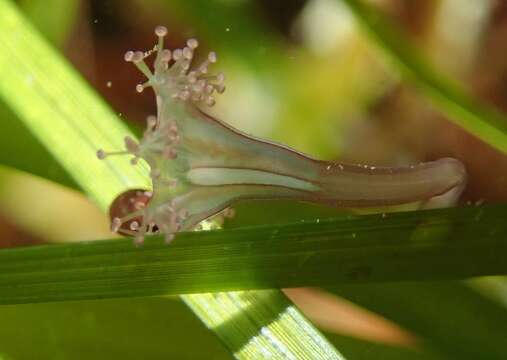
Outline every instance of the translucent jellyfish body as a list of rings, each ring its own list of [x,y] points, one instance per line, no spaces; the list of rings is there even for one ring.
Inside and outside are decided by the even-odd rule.
[[[125,150],[114,152],[98,151],[97,156],[102,159],[110,155],[125,154],[131,155],[134,166],[141,157],[150,165],[153,187],[151,191],[132,198],[132,212],[127,215],[113,218],[112,229],[117,232],[125,223],[129,228],[122,231],[135,237],[135,243],[141,244],[146,234],[163,233],[167,242],[172,241],[178,231],[191,230],[202,221],[219,213],[232,214],[227,209],[234,202],[245,199],[289,199],[327,204],[336,207],[366,207],[402,204],[421,201],[424,207],[442,206],[455,202],[464,187],[466,175],[463,165],[457,160],[448,158],[406,167],[380,167],[344,164],[316,160],[287,147],[249,136],[204,113],[199,107],[215,105],[215,96],[225,90],[223,73],[211,74],[208,67],[218,59],[213,51],[198,65],[192,64],[198,42],[194,39],[188,40],[184,48],[172,50],[164,49],[163,44],[168,29],[158,26],[155,31],[159,41],[152,51],[127,51],[124,60],[134,63],[147,78],[146,82],[135,87],[140,93],[151,86],[156,96],[157,116],[149,117],[144,135],[139,142],[129,137],[125,137]],[[156,53],[152,72],[144,60]]]

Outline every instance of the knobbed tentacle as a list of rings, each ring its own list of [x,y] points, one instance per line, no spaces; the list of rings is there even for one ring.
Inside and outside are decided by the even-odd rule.
[[[213,51],[197,66],[192,65],[198,42],[194,39],[188,40],[185,47],[171,51],[162,47],[168,29],[158,26],[155,31],[158,38],[158,44],[149,52],[129,51],[125,54],[125,60],[134,63],[148,80],[135,88],[140,92],[151,86],[156,94],[157,116],[148,117],[146,130],[139,143],[129,137],[125,137],[125,150],[113,152],[98,151],[97,156],[102,159],[110,155],[130,154],[134,165],[141,157],[151,166],[152,191],[139,193],[133,200],[133,211],[126,216],[113,218],[112,231],[117,231],[128,222],[129,228],[122,231],[135,237],[137,245],[142,243],[145,235],[160,232],[165,234],[167,242],[172,241],[176,232],[193,228],[203,220],[217,214],[231,215],[231,211],[225,211],[234,202],[244,199],[290,199],[322,203],[338,207],[364,207],[401,204],[423,201],[426,207],[454,201],[462,191],[466,177],[464,167],[459,161],[449,158],[407,167],[391,168],[344,164],[315,160],[290,148],[249,136],[204,113],[199,107],[215,105],[215,96],[225,90],[223,73],[210,74],[208,67],[218,60]],[[156,56],[152,72],[144,60],[155,52]]]

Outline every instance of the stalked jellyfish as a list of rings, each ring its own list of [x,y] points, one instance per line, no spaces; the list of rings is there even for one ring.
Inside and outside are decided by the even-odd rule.
[[[135,236],[135,244],[141,244],[146,234],[163,233],[169,244],[177,232],[192,229],[203,220],[219,213],[232,214],[227,208],[234,202],[244,199],[289,199],[327,204],[336,207],[366,207],[405,204],[420,201],[423,207],[445,206],[455,202],[464,187],[466,175],[463,165],[455,159],[447,158],[407,167],[393,168],[343,164],[316,160],[287,147],[251,137],[202,112],[199,107],[215,105],[215,95],[225,90],[223,73],[211,74],[208,67],[218,60],[213,51],[197,66],[192,65],[195,50],[198,46],[197,40],[191,38],[182,49],[169,50],[162,47],[168,30],[160,25],[155,31],[159,42],[150,52],[128,51],[125,55],[125,60],[133,63],[149,79],[135,88],[140,93],[150,86],[156,94],[157,116],[147,118],[147,127],[140,142],[126,136],[124,151],[110,152],[99,150],[97,154],[100,159],[117,154],[130,154],[134,165],[141,157],[150,165],[153,188],[151,193],[139,193],[140,202],[134,199],[133,210],[128,215],[112,218],[112,230]],[[153,73],[144,61],[152,53],[156,54]]]

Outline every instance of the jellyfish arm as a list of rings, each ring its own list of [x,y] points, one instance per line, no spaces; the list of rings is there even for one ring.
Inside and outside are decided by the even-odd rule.
[[[171,51],[162,46],[168,29],[160,26],[155,29],[159,43],[149,52],[129,51],[125,54],[125,60],[133,63],[149,80],[135,87],[140,93],[151,86],[156,96],[157,116],[150,117],[142,139],[138,142],[129,137],[125,137],[125,150],[113,152],[98,151],[97,156],[102,159],[110,155],[129,154],[134,165],[141,157],[150,165],[153,187],[150,200],[125,217],[113,219],[112,228],[117,231],[123,224],[130,222],[130,229],[124,231],[134,236],[136,244],[141,244],[146,234],[162,232],[170,243],[177,232],[191,229],[204,220],[225,210],[235,202],[246,199],[286,199],[319,203],[335,207],[353,208],[386,206],[420,202],[422,208],[449,206],[457,201],[465,185],[466,171],[458,160],[447,158],[405,167],[382,167],[346,164],[316,160],[285,146],[249,136],[206,114],[199,108],[215,105],[215,96],[225,90],[223,73],[211,74],[207,68],[217,60],[215,52],[210,52],[205,60],[197,66],[192,66],[194,51],[199,45],[196,39],[189,39],[185,47]],[[152,72],[144,60],[153,53],[156,53]]]

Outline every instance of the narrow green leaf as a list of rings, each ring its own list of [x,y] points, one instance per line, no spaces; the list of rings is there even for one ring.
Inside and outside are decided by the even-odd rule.
[[[130,239],[8,249],[0,251],[0,304],[154,295],[305,286],[330,286],[345,282],[362,282],[462,278],[480,275],[507,274],[507,263],[504,258],[507,247],[507,206],[471,207],[365,216],[291,225],[261,226],[241,229],[179,234],[169,250],[161,238],[150,238],[142,248],[134,248]]]
[[[146,359],[153,360],[171,359],[184,360],[204,359],[209,360],[225,360],[233,358],[225,347],[200,322],[179,299],[164,297],[149,297],[134,299],[124,299],[0,306],[0,316],[2,323],[0,330],[0,354],[9,355],[8,359],[38,359],[109,360],[113,359],[130,360]]]
[[[80,9],[80,2],[77,0],[20,0],[20,6],[25,14],[40,32],[53,44],[60,45],[64,42]],[[51,11],[46,10],[51,9]]]
[[[0,164],[6,166],[12,167],[47,179],[72,188],[78,188],[77,184],[39,141],[4,103],[0,99],[0,132],[2,135],[2,141],[0,141]]]
[[[444,74],[439,72],[426,62],[418,50],[400,35],[401,31],[399,30],[378,12],[366,5],[363,0],[343,0],[349,7],[358,20],[369,32],[372,37],[380,46],[398,65],[410,81],[414,84],[425,94],[434,101],[438,108],[448,116],[451,121],[507,155],[507,118],[501,113],[492,108],[480,103],[470,96],[456,83],[451,80]]]
[[[78,187],[69,175],[27,128],[5,104],[0,99],[0,132],[3,136],[0,146],[0,164],[9,166],[50,180],[72,188]],[[62,45],[78,12],[78,2],[74,0],[50,0],[50,2],[42,0],[35,1],[21,1],[20,6],[30,20],[49,41],[58,46]],[[46,8],[51,8],[55,11],[41,11]]]
[[[230,349],[238,359],[260,359],[265,358],[282,360],[287,359],[344,359],[301,314],[289,300],[279,290],[265,290],[263,291],[252,291],[188,295],[182,298],[211,330],[215,331],[224,343],[228,344]],[[244,312],[251,316],[243,316]],[[229,345],[234,343],[234,348]],[[209,304],[215,304],[211,308]]]
[[[185,309],[185,305],[176,298],[166,297],[147,297],[140,298],[52,303],[0,306],[0,316],[3,325],[0,329],[0,353],[14,359],[53,359],[57,353],[60,359],[86,360],[84,359],[105,360],[119,357],[123,360],[144,359],[156,360],[165,359],[191,360],[196,359],[216,360],[232,358],[214,335],[203,328],[198,319]],[[386,360],[443,360],[424,349],[410,349],[382,344],[326,333],[327,337],[336,345],[343,349],[344,354],[355,360],[371,360],[372,358]],[[238,321],[238,333],[232,333],[240,342],[248,330],[256,330]],[[70,328],[80,330],[69,332]]]
[[[77,184],[105,210],[115,197],[127,188],[145,188],[149,186],[147,178],[147,168],[135,169],[129,165],[127,159],[117,159],[114,163],[97,161],[95,154],[98,148],[118,149],[123,146],[121,138],[129,133],[128,129],[117,120],[115,115],[111,110],[67,63],[50,48],[20,15],[10,2],[4,0],[0,1],[0,43],[3,49],[0,59],[0,94],[4,100],[37,138],[73,177]]]
[[[374,284],[367,284],[360,286],[353,286],[343,285],[327,289],[334,293],[380,314],[394,321],[415,334],[422,340],[422,346],[433,348],[451,359],[483,359],[498,360],[507,358],[507,349],[504,345],[504,341],[507,337],[507,309],[473,290],[464,284],[455,282],[416,282],[418,283]]]
[[[104,211],[116,196],[129,188],[145,188],[149,186],[147,166],[131,167],[127,160],[117,159],[101,162],[94,157],[97,148],[116,149],[121,148],[123,135],[131,135],[127,128],[119,122],[111,111],[93,91],[37,34],[8,0],[0,0],[0,42],[3,50],[0,56],[0,95],[38,139],[74,178],[87,194],[93,198]],[[191,306],[205,323],[209,325],[204,313],[196,309],[205,304],[207,312],[215,312],[224,325],[213,329],[231,351],[235,351],[238,359],[246,358],[249,352],[239,351],[238,347],[230,333],[237,330],[227,322],[231,312],[244,322],[254,321],[259,327],[259,333],[251,339],[257,351],[272,358],[299,358],[303,357],[317,359],[341,359],[342,357],[324,337],[286,300],[265,308],[266,317],[244,308],[240,300],[234,300],[228,305],[213,297],[206,294],[183,298]],[[248,294],[253,305],[264,302],[264,294],[252,292]],[[121,279],[109,279],[101,284],[107,287],[114,284],[121,286]],[[256,342],[257,337],[262,337],[266,327],[271,327],[266,341]],[[116,242],[121,247],[133,249],[129,240]],[[110,259],[106,256],[100,260],[102,269],[106,269]],[[86,243],[65,250],[71,253],[78,249],[86,249]],[[284,299],[280,292],[275,292],[277,299]],[[114,242],[107,242],[103,245],[116,247]],[[127,269],[136,263],[123,263]],[[82,295],[88,292],[84,286]],[[271,323],[262,323],[269,318]],[[283,316],[288,311],[291,316]]]

